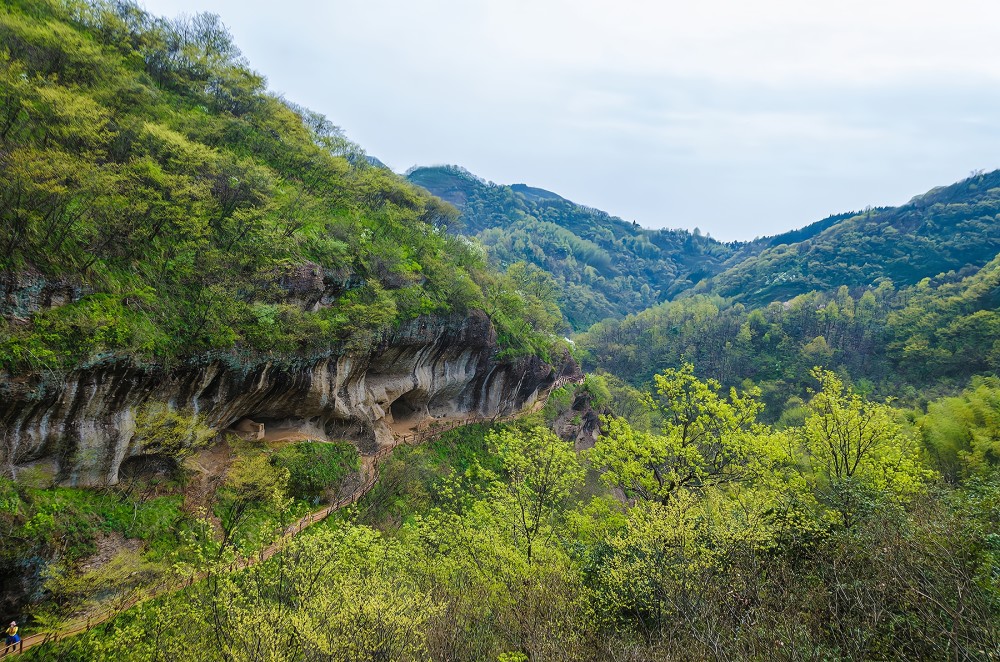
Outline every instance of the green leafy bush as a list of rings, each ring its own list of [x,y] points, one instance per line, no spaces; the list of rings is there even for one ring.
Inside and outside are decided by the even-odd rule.
[[[356,448],[347,442],[330,443],[312,442],[303,442],[285,446],[271,456],[271,460],[274,465],[286,469],[289,473],[289,492],[296,498],[313,501],[323,496],[326,490],[337,487],[348,474],[359,469],[359,458]]]

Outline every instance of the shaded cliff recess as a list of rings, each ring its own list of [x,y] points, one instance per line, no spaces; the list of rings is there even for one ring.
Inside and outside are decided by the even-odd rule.
[[[331,121],[268,90],[264,77],[250,69],[220,18],[209,13],[162,20],[129,0],[13,0],[0,13],[0,327],[0,472],[14,474],[34,465],[53,471],[63,484],[93,485],[118,482],[122,467],[139,468],[139,458],[164,458],[210,442],[215,434],[246,419],[269,430],[297,427],[323,439],[348,436],[368,451],[387,442],[391,424],[465,413],[492,415],[531,405],[556,377],[542,359],[560,354],[563,320],[544,292],[492,270],[480,245],[444,231],[458,211],[373,161]]]
[[[540,403],[554,386],[576,377],[579,369],[567,353],[555,367],[532,355],[500,360],[496,333],[487,315],[474,311],[464,316],[422,317],[403,324],[365,352],[351,352],[300,362],[262,356],[242,362],[208,355],[169,370],[118,361],[71,371],[62,383],[24,381],[8,383],[0,406],[0,423],[3,427],[3,465],[12,473],[45,462],[63,483],[84,485],[117,483],[123,463],[158,457],[167,453],[149,433],[149,411],[166,410],[214,433],[236,426],[246,435],[248,422],[262,427],[248,432],[263,435],[269,429],[299,429],[316,438],[348,438],[367,455],[392,442],[392,426],[414,429],[436,419],[506,416]]]

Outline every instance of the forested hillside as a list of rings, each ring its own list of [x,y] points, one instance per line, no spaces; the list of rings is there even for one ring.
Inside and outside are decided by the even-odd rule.
[[[693,361],[701,373],[728,385],[738,385],[748,378],[761,385],[778,412],[789,397],[805,397],[809,369],[815,365],[836,367],[856,380],[863,380],[879,394],[914,401],[922,391],[962,386],[971,376],[1000,369],[1000,256],[964,279],[954,273],[896,290],[888,281],[875,288],[857,291],[844,285],[832,291],[801,294],[786,302],[754,307],[715,296],[698,295],[669,302],[621,320],[606,320],[576,338],[591,364],[637,384],[648,383],[659,370]]]
[[[816,394],[802,406],[798,423],[777,428],[761,423],[759,392],[751,386],[725,394],[713,380],[698,380],[688,366],[662,372],[633,414],[646,425],[610,417],[594,449],[581,453],[540,425],[572,400],[572,392],[557,394],[541,417],[507,425],[466,427],[425,445],[397,450],[376,487],[349,516],[295,540],[286,552],[244,572],[220,573],[175,595],[139,606],[100,630],[41,649],[31,659],[116,660],[127,650],[138,659],[328,660],[641,660],[990,659],[1000,646],[1000,608],[996,572],[1000,484],[994,476],[996,441],[988,435],[1000,387],[995,380],[980,382],[960,396],[935,402],[916,424],[887,404],[867,399],[830,371],[811,370]],[[606,386],[591,378],[583,387],[596,405],[608,404]],[[965,487],[952,489],[934,468],[946,466]],[[938,449],[935,461],[924,449]]]
[[[797,231],[752,242],[737,253],[737,259],[749,253],[760,253],[733,265],[710,280],[699,283],[693,291],[712,292],[748,303],[765,305],[773,301],[783,301],[810,291],[827,291],[843,285],[853,288],[877,285],[881,279],[889,279],[897,287],[913,285],[923,278],[954,271],[968,275],[996,256],[1000,249],[1000,170],[984,174],[978,173],[953,185],[936,188],[899,207],[876,208],[857,213],[835,216]]]
[[[596,209],[580,206],[551,192],[523,185],[506,186],[484,181],[455,165],[412,169],[407,179],[460,208],[459,230],[480,240],[500,269],[522,261],[548,272],[555,279],[560,306],[572,326],[578,331],[602,319],[634,312],[670,298],[719,270],[724,260],[733,254],[735,247],[686,230],[647,230]]]
[[[402,178],[366,154],[326,118],[270,93],[215,15],[157,19],[129,0],[7,0],[0,11],[0,609],[36,639],[23,660],[417,661],[1000,660],[1000,171],[977,175],[902,205],[835,215],[782,235],[729,244],[686,230],[649,230],[526,184],[495,185],[454,166],[415,169]]]
[[[0,608],[34,630],[119,604],[207,562],[249,557],[277,538],[288,524],[325,502],[336,502],[368,478],[358,447],[393,438],[389,423],[416,425],[431,417],[429,401],[437,397],[436,416],[475,417],[489,405],[491,416],[514,411],[544,395],[556,377],[547,357],[561,359],[562,317],[552,300],[490,267],[480,246],[444,230],[457,210],[371,160],[326,118],[270,93],[263,77],[250,69],[218,16],[202,14],[170,20],[154,17],[129,0],[31,1],[0,4],[0,524]],[[297,429],[264,440],[264,424],[250,419],[264,417],[270,430]]]
[[[975,175],[967,180],[920,195],[902,207],[883,207],[834,215],[796,230],[751,241],[723,243],[683,230],[647,230],[595,209],[581,207],[551,192],[523,185],[504,186],[486,182],[457,166],[412,169],[407,178],[458,207],[462,215],[449,226],[481,240],[501,269],[520,260],[538,267],[555,277],[561,307],[573,327],[579,331],[600,320],[618,317],[690,293],[714,293],[753,305],[764,305],[814,291],[829,291],[844,285],[853,288],[876,286],[884,278],[898,287],[913,285],[923,278],[954,271],[968,276],[1000,252],[1000,171]]]
[[[488,307],[507,341],[520,352],[546,339],[558,320],[523,296],[486,299],[503,287],[475,246],[442,230],[455,210],[384,168],[376,167],[325,118],[267,92],[265,78],[249,69],[218,17],[205,14],[173,21],[156,18],[127,2],[51,2],[7,2],[0,10],[0,281],[3,292],[0,327],[0,367],[11,371],[60,369],[117,355],[164,362],[206,350],[316,353],[350,344],[363,345],[376,333],[417,315]]]

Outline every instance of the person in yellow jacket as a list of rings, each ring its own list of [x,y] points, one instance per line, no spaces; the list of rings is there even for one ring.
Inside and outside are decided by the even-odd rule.
[[[15,645],[20,642],[20,636],[17,634],[18,628],[16,621],[12,621],[6,631],[6,645],[5,654]]]

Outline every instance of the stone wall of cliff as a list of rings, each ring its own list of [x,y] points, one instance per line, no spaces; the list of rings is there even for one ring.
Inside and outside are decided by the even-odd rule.
[[[52,462],[60,482],[79,485],[116,483],[123,461],[145,454],[136,432],[136,417],[145,405],[164,403],[174,410],[198,415],[211,427],[221,432],[245,418],[260,422],[311,427],[332,436],[353,439],[365,453],[390,440],[391,424],[403,422],[412,425],[437,417],[506,415],[530,407],[545,397],[555,384],[578,375],[578,368],[568,355],[555,367],[533,356],[499,361],[496,335],[486,314],[474,312],[466,316],[419,318],[403,325],[369,349],[318,358],[260,356],[238,360],[233,355],[201,357],[170,369],[116,360],[74,371],[60,379],[20,380],[13,378],[0,386],[0,468],[10,473],[36,462]]]

